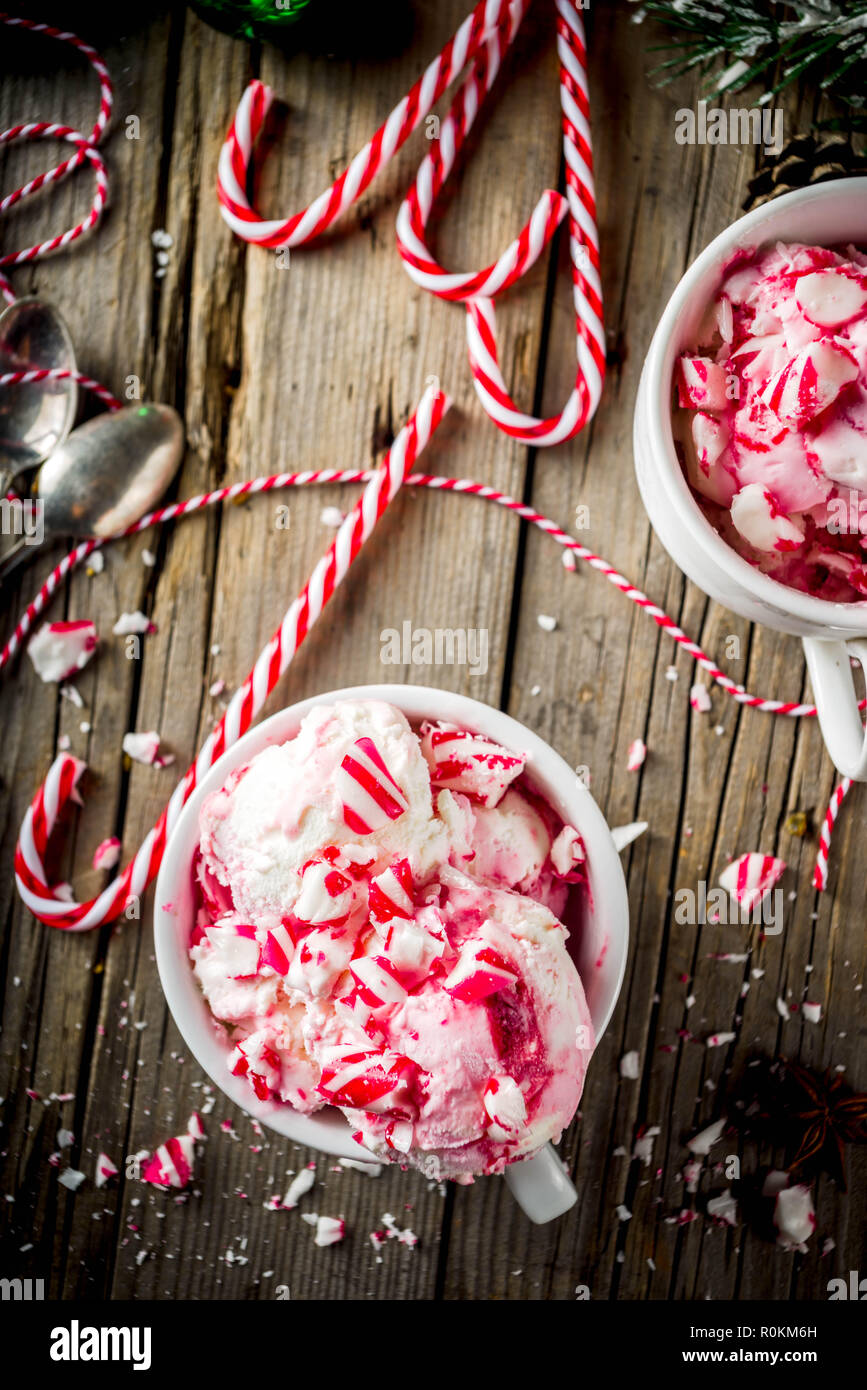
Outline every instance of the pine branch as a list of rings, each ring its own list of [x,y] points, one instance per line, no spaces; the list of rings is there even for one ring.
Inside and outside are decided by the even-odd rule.
[[[785,5],[767,0],[643,0],[634,18],[638,23],[648,14],[673,31],[671,41],[652,48],[675,54],[653,69],[662,85],[695,69],[707,73],[723,59],[729,65],[709,83],[710,93],[739,92],[758,79],[769,84],[759,101],[763,105],[799,78],[814,78],[822,90],[856,109],[864,106],[867,87],[867,0],[795,0]],[[775,83],[772,74],[778,62],[782,62],[782,74]]]

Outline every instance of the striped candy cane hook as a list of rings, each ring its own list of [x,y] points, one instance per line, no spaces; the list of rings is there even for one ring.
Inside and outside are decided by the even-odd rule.
[[[488,68],[496,59],[495,76],[504,43],[511,42],[512,34],[490,41],[476,71],[462,86],[443,124],[440,137],[426,157],[397,217],[398,246],[412,280],[440,297],[462,301],[466,304],[468,352],[475,387],[483,408],[498,427],[519,441],[541,447],[560,443],[579,432],[594,413],[600,399],[605,369],[605,346],[586,65],[586,44],[582,20],[573,0],[556,0],[558,53],[567,198],[546,190],[525,229],[493,266],[474,275],[453,275],[442,270],[427,249],[423,235],[435,202],[478,109],[477,89],[489,90]],[[520,411],[509,394],[499,364],[494,297],[520,277],[533,265],[567,212],[576,322],[577,366],[575,386],[564,408],[556,415],[541,421]]]
[[[442,270],[425,245],[425,230],[435,203],[532,0],[483,0],[344,173],[305,210],[286,219],[264,220],[255,210],[245,194],[255,148],[274,94],[260,82],[251,83],[242,99],[218,161],[218,195],[225,221],[244,240],[270,247],[303,245],[323,233],[364,191],[466,65],[472,64],[399,212],[396,227],[398,249],[414,282],[437,296],[465,303],[470,365],[480,402],[495,424],[516,439],[542,447],[560,442],[575,435],[597,409],[606,365],[589,119],[585,35],[575,0],[556,0],[560,90],[567,197],[546,189],[521,233],[492,265],[478,272],[454,273]],[[567,214],[576,319],[577,367],[575,387],[561,413],[545,421],[523,414],[510,398],[499,364],[493,298],[521,278],[537,260]]]
[[[235,693],[225,713],[176,789],[159,819],[128,866],[101,894],[86,903],[64,901],[47,881],[44,858],[57,818],[70,799],[77,799],[77,785],[86,765],[68,754],[58,756],[24,816],[15,855],[16,886],[23,901],[41,921],[67,930],[84,931],[117,918],[133,898],[139,897],[158,872],[167,841],[189,796],[212,764],[246,732],[388,506],[402,486],[414,462],[439,425],[450,403],[440,391],[428,390],[414,415],[399,433],[380,468],[374,472],[357,503],[347,515],[328,550],[258,658],[250,674]]]
[[[111,116],[113,92],[110,76],[101,55],[72,32],[0,12],[0,23],[11,28],[18,28],[59,40],[74,48],[87,59],[100,81],[100,100],[98,113],[90,134],[85,135],[69,126],[52,122],[26,122],[0,132],[0,143],[12,143],[19,140],[58,139],[76,146],[75,153],[52,169],[38,176],[0,200],[0,214],[48,184],[58,182],[86,161],[93,166],[96,185],[90,212],[79,224],[46,240],[19,251],[0,256],[0,269],[27,263],[64,248],[97,225],[107,203],[108,184],[106,167],[96,148],[104,134]],[[8,303],[14,303],[15,296],[5,275],[0,272],[0,292]],[[85,385],[87,379],[77,378]]]

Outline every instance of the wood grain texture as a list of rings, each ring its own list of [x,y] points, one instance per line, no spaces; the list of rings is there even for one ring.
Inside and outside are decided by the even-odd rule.
[[[255,1128],[217,1095],[194,1188],[177,1201],[125,1175],[125,1159],[166,1139],[210,1098],[163,1004],[153,956],[148,893],[136,920],[79,937],[39,928],[17,902],[10,868],[18,823],[63,734],[89,765],[85,814],[73,818],[56,869],[85,893],[100,886],[89,866],[95,844],[114,832],[133,853],[173,787],[173,771],[122,765],[122,733],[155,728],[185,768],[226,702],[207,693],[219,677],[235,688],[331,537],[320,512],[355,495],[328,488],[258,498],[110,548],[103,575],[74,577],[52,614],[95,618],[105,641],[79,682],[83,713],[38,682],[26,658],[4,677],[0,903],[3,1024],[0,1052],[4,1208],[3,1274],[49,1278],[52,1295],[70,1298],[271,1298],[282,1284],[294,1299],[569,1299],[585,1284],[594,1298],[818,1298],[830,1277],[860,1266],[864,1233],[864,1153],[849,1152],[850,1195],[817,1185],[818,1235],[805,1256],[785,1255],[748,1232],[677,1219],[727,1184],[709,1163],[697,1198],[683,1190],[684,1138],[721,1113],[726,1080],[758,1049],[863,1076],[864,791],[854,790],[839,821],[828,893],[810,888],[818,824],[835,779],[815,725],[742,710],[714,687],[710,715],[689,709],[694,664],[596,573],[566,574],[554,543],[489,503],[417,492],[401,496],[269,701],[266,713],[312,693],[382,679],[439,685],[503,706],[583,768],[611,825],[646,818],[651,830],[626,851],[633,938],[622,1000],[591,1067],[580,1113],[560,1149],[582,1193],[579,1205],[554,1226],[533,1228],[496,1179],[448,1191],[395,1168],[374,1179]],[[651,532],[632,477],[632,412],[643,356],[666,298],[695,254],[740,211],[754,152],[674,144],[674,112],[698,96],[689,82],[658,92],[646,81],[648,36],[618,5],[597,5],[590,16],[592,105],[609,356],[605,396],[591,427],[568,445],[536,455],[515,445],[485,421],[467,374],[463,310],[415,290],[394,251],[393,217],[426,145],[420,131],[332,234],[288,260],[239,244],[218,217],[214,188],[217,151],[246,80],[260,74],[281,97],[257,196],[266,213],[296,211],[340,171],[464,16],[466,0],[415,3],[412,42],[378,58],[287,57],[219,35],[190,14],[144,22],[105,52],[119,91],[108,155],[113,200],[103,228],[72,251],[14,274],[18,294],[38,290],[65,312],[83,367],[119,390],[136,375],[145,397],[172,401],[185,417],[188,446],[174,496],[288,467],[367,466],[381,454],[433,376],[456,399],[423,467],[492,483],[572,528],[579,505],[590,511],[583,539],[653,597],[753,692],[792,700],[809,694],[799,643],[736,619],[685,581]],[[555,56],[547,7],[534,7],[438,210],[433,242],[445,266],[483,265],[502,249],[560,169]],[[567,398],[574,372],[574,322],[563,240],[504,301],[499,316],[503,370],[519,404],[551,412]],[[714,879],[730,856],[759,847],[787,858],[785,929],[772,939],[731,927],[680,927],[671,915],[675,891]],[[94,80],[74,61],[34,58],[36,40],[15,36],[3,54],[0,121],[63,113],[84,125],[94,101]],[[489,670],[383,666],[380,633],[402,624],[488,630]],[[86,199],[83,173],[4,220],[4,248],[74,222]],[[347,1241],[322,1251],[298,1213],[266,1209],[309,1162],[318,1178],[302,1209],[347,1218]],[[110,630],[118,615],[142,607],[157,626],[133,658]],[[44,148],[1,151],[3,189],[47,165]],[[62,1158],[89,1175],[76,1195],[64,1191],[50,1162],[61,1125],[76,1134]],[[368,1238],[387,1211],[420,1238],[414,1250],[390,1240],[378,1256]],[[775,1000],[822,1002],[819,1026],[780,1018]],[[124,1169],[119,1182],[98,1192],[90,1179],[101,1148]],[[164,227],[174,237],[166,276],[156,281],[150,233]],[[6,627],[40,576],[37,565],[4,600]],[[810,98],[796,95],[786,106],[787,134],[810,124]],[[630,1157],[642,1126],[658,1126],[649,1167]],[[640,773],[626,772],[627,746],[639,735],[651,751]],[[634,1049],[642,1061],[637,1082],[619,1078],[618,1058]],[[785,818],[797,808],[812,822],[803,841],[787,834]],[[744,1173],[777,1157],[743,1146]],[[729,1048],[707,1049],[707,1034],[732,1029]],[[124,138],[126,115],[139,115],[141,139]],[[719,952],[751,952],[745,964],[712,959]]]

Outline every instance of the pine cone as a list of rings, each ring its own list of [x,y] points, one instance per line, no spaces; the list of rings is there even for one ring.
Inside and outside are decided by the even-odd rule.
[[[769,201],[780,194],[812,184],[848,176],[867,175],[867,155],[854,149],[849,136],[841,133],[820,135],[809,134],[796,136],[788,141],[778,156],[764,156],[758,170],[748,184],[748,194],[742,205],[745,211],[749,211]]]

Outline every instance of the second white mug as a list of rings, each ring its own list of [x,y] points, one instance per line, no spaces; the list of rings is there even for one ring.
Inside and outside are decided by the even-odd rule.
[[[784,241],[827,246],[867,243],[867,178],[837,180],[789,193],[738,220],[713,241],[688,268],[666,307],[650,345],[640,382],[634,419],[635,466],[640,492],[654,530],[675,562],[706,594],[742,616],[802,638],[821,729],[831,758],[841,773],[856,780],[867,781],[867,738],[856,695],[850,658],[867,670],[867,603],[833,603],[792,589],[754,568],[726,543],[707,520],[692,495],[676,453],[672,428],[672,378],[678,354],[694,345],[706,307],[718,289],[725,267],[736,251]]]

